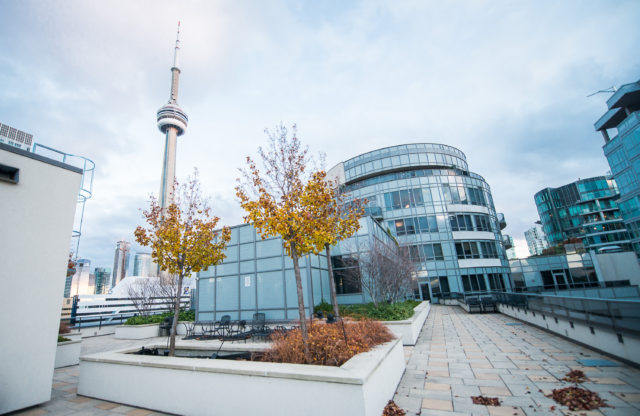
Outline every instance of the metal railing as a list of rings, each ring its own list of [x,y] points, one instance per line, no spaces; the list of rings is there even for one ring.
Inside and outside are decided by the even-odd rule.
[[[551,296],[535,294],[529,294],[502,292],[488,292],[484,296],[491,296],[496,303],[517,307],[526,311],[536,312],[573,321],[583,321],[589,326],[598,325],[620,331],[626,331],[640,333],[640,301],[636,300],[602,299],[571,297]]]

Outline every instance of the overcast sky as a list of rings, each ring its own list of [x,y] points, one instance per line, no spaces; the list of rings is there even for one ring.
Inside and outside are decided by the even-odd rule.
[[[34,134],[34,141],[94,160],[97,165],[92,197],[86,204],[80,256],[92,259],[93,266],[112,266],[115,243],[122,238],[131,241],[150,193],[158,195],[164,139],[156,126],[156,112],[168,99],[176,21],[181,20],[181,74],[179,102],[189,116],[188,130],[178,141],[177,173],[180,180],[198,166],[204,191],[211,196],[214,211],[226,226],[241,223],[243,214],[232,191],[239,166],[265,142],[264,127],[298,124],[299,136],[313,153],[326,152],[328,166],[380,147],[413,142],[436,142],[454,146],[465,152],[471,170],[485,177],[491,187],[497,211],[505,213],[508,226],[504,231],[514,237],[519,255],[528,255],[523,233],[538,217],[532,195],[539,190],[606,173],[609,169],[602,152],[603,138],[593,130],[593,124],[606,110],[606,93],[587,98],[591,92],[640,79],[640,55],[638,51],[640,2],[636,1],[327,1],[232,1],[224,2],[100,1],[0,1],[0,122]]]

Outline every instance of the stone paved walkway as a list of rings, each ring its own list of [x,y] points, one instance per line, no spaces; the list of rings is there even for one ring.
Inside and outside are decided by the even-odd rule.
[[[406,348],[407,368],[394,399],[397,404],[406,410],[408,415],[537,415],[614,415],[627,416],[640,415],[640,370],[622,364],[618,367],[582,367],[576,360],[587,358],[612,360],[593,351],[526,324],[510,326],[516,320],[501,314],[468,314],[458,307],[433,305],[416,346]],[[560,381],[570,369],[581,369],[591,380],[581,386],[597,393],[612,406],[595,411],[572,413],[546,396],[552,389],[571,385]],[[500,407],[473,405],[470,397],[478,395],[498,397],[502,403]]]
[[[513,326],[505,324],[518,322],[502,314],[470,315],[458,307],[433,305],[416,347],[405,347],[407,368],[393,400],[411,415],[489,415],[493,416],[548,415],[612,415],[629,416],[640,415],[640,370],[622,364],[618,367],[582,367],[575,360],[584,358],[613,360],[551,334],[525,324]],[[76,395],[79,366],[55,370],[52,386],[52,399],[48,402],[14,414],[21,415],[79,416],[84,415],[119,415],[142,416],[162,414],[146,410]],[[552,389],[568,385],[559,380],[571,369],[582,369],[590,379],[583,387],[599,393],[611,407],[589,412],[569,412],[546,396]],[[158,342],[167,338],[135,341],[113,339],[112,335],[83,339],[82,354],[86,354]],[[502,400],[501,407],[473,405],[469,397],[482,394]]]

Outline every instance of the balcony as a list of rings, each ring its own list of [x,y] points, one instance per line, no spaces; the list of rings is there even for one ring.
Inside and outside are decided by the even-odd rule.
[[[511,240],[509,236],[505,234],[506,235],[502,235],[502,242],[504,246],[505,249],[509,249],[513,247]]]
[[[628,84],[622,85],[607,101],[607,105],[609,109],[620,107],[629,107],[640,103],[640,82],[634,82]]]
[[[500,230],[504,229],[507,225],[505,218],[503,213],[497,213],[498,225],[499,223]]]

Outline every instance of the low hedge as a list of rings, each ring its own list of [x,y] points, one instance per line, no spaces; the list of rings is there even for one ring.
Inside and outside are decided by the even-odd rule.
[[[164,322],[165,318],[174,316],[174,312],[165,312],[165,313],[153,315],[143,316],[135,316],[128,318],[124,325],[137,325],[158,324]],[[179,314],[179,321],[195,321],[195,310],[181,310]]]
[[[409,319],[414,314],[413,309],[421,302],[413,300],[405,300],[407,301],[391,304],[385,303],[381,303],[377,306],[373,303],[362,304],[344,305],[339,306],[340,315],[344,317],[350,317],[354,319],[369,319],[387,321],[392,321]],[[333,313],[333,307],[325,301],[314,307],[315,312],[323,312],[324,314]]]
[[[58,343],[71,341],[71,339],[58,335],[58,339],[57,341]]]

